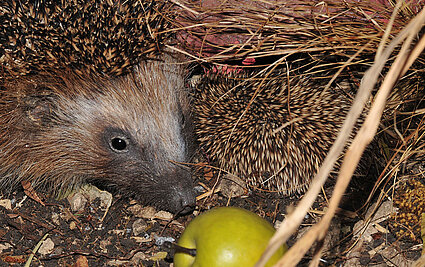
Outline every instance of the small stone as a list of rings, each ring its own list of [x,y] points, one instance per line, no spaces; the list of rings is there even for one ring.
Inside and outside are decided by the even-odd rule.
[[[100,205],[99,205],[102,210],[107,210],[111,206],[113,197],[111,193],[99,189],[92,185],[88,184],[83,186],[76,192],[68,197],[68,200],[71,206],[71,210],[75,213],[84,209],[87,202],[93,203],[97,197],[100,201]]]
[[[10,210],[12,209],[11,200],[9,199],[1,199],[0,202],[0,206],[4,207],[5,209]]]
[[[168,237],[156,236],[154,237],[155,239],[155,244],[158,246],[162,246],[165,242],[169,242],[171,243],[177,241],[172,237]]]
[[[138,236],[139,234],[144,233],[148,225],[143,219],[140,218],[133,222],[132,228],[134,236]]]
[[[163,220],[170,220],[174,217],[173,216],[172,214],[166,211],[158,211],[154,208],[149,206],[143,207],[141,205],[137,204],[133,206],[128,208],[128,209],[135,217],[142,218],[150,220],[158,219]]]
[[[87,202],[88,202],[87,198],[81,193],[79,191],[68,198],[68,202],[70,203],[71,210],[74,212],[78,212],[84,210],[85,207]]]
[[[0,253],[3,253],[4,250],[9,250],[7,249],[12,248],[12,246],[10,244],[6,243],[0,243]]]
[[[52,222],[56,225],[60,225],[60,215],[57,213],[52,213],[51,218]]]
[[[223,195],[228,198],[232,198],[241,196],[246,193],[246,183],[238,177],[234,175],[230,174],[226,174],[223,178],[218,186],[218,188]]]
[[[162,220],[164,220],[168,221],[173,219],[173,214],[169,213],[171,212],[164,211],[160,211],[156,213],[155,212],[154,218]]]
[[[129,211],[136,217],[141,218],[145,218],[151,216],[152,218],[156,211],[153,207],[143,207],[139,204],[135,204],[135,205],[129,207],[128,210]]]
[[[76,221],[71,221],[73,222],[70,222],[69,226],[70,230],[74,230],[77,226],[75,222]]]
[[[38,253],[44,256],[53,252],[55,245],[53,241],[49,238],[48,238],[44,241],[43,242],[38,251]]]
[[[136,215],[140,214],[141,210],[142,210],[142,206],[139,204],[133,204],[132,206],[128,207],[128,209],[127,210],[137,217],[141,217]],[[131,202],[130,204],[132,204]]]
[[[107,210],[112,204],[113,197],[111,193],[107,191],[101,190],[96,187],[92,185],[87,185],[83,187],[82,186],[81,191],[82,193],[87,196],[89,201],[92,202],[97,198],[99,198],[100,202],[100,206],[103,210]]]

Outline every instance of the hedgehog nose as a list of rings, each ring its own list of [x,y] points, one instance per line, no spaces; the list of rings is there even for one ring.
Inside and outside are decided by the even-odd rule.
[[[193,211],[196,205],[196,196],[195,191],[192,186],[187,187],[183,188],[177,185],[174,189],[173,199],[172,203],[174,204],[174,208],[173,206],[172,209],[176,214],[183,215],[187,214]]]

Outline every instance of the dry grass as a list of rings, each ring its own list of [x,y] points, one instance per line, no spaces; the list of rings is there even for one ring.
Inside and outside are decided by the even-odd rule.
[[[355,101],[338,138],[330,151],[314,181],[294,212],[289,214],[272,240],[262,259],[256,266],[262,266],[277,247],[284,243],[298,227],[317,196],[336,160],[344,148],[349,133],[367,101],[374,97],[369,114],[346,154],[340,170],[339,177],[327,212],[319,222],[285,254],[277,266],[294,266],[315,243],[319,243],[325,237],[330,221],[333,217],[363,151],[375,136],[380,125],[382,130],[398,141],[398,146],[390,148],[388,164],[377,183],[375,190],[386,196],[383,186],[396,179],[393,166],[402,164],[390,161],[409,144],[412,153],[424,155],[424,150],[420,148],[419,141],[423,136],[417,132],[422,123],[409,123],[396,121],[406,106],[414,106],[422,100],[423,83],[425,59],[423,52],[425,39],[421,37],[425,20],[425,10],[420,11],[424,1],[390,1],[385,5],[372,1],[216,1],[191,2],[173,0],[185,11],[178,14],[174,26],[180,41],[178,45],[170,47],[185,53],[195,61],[203,63],[225,64],[230,61],[236,65],[244,66],[243,60],[255,58],[259,63],[265,56],[274,59],[267,67],[274,64],[283,64],[299,55],[305,65],[303,71],[328,80],[330,85],[333,80],[341,76],[350,77],[351,73],[362,80]],[[310,266],[318,266],[321,249],[319,245]],[[424,112],[413,107],[411,117],[417,117]],[[291,75],[295,75],[298,70],[292,70]],[[403,153],[409,158],[413,154]],[[380,86],[379,90],[374,89],[376,85]],[[400,157],[405,161],[407,157]]]
[[[184,12],[179,12],[173,22],[180,35],[181,44],[186,48],[195,59],[212,62],[219,62],[225,60],[250,57],[257,58],[271,56],[285,56],[301,52],[310,54],[313,60],[323,60],[323,56],[336,55],[347,58],[354,54],[362,47],[369,44],[358,59],[374,55],[385,32],[386,26],[394,8],[392,4],[383,5],[373,1],[264,1],[260,0],[242,1],[215,1],[211,0],[199,2],[179,1],[180,6],[185,6]],[[395,36],[420,9],[416,4],[409,5],[405,4],[401,9],[393,28],[388,34]]]

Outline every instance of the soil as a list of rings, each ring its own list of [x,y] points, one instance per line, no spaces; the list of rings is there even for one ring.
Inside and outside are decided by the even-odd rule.
[[[31,266],[170,266],[173,260],[173,242],[176,242],[189,221],[201,212],[214,207],[230,205],[248,209],[264,217],[277,226],[283,219],[290,207],[296,204],[300,197],[284,198],[271,194],[246,191],[241,197],[228,198],[219,192],[198,201],[196,209],[193,214],[173,218],[173,214],[148,207],[144,207],[137,202],[90,187],[85,191],[74,193],[63,199],[44,198],[42,192],[35,192],[31,190],[14,192],[11,196],[0,200],[0,266],[23,266],[30,255],[34,255]],[[386,248],[393,248],[406,259],[416,260],[420,255],[420,249],[411,249],[417,245],[417,241],[401,239],[390,233],[374,232],[370,241],[362,241],[360,252],[356,254],[349,253],[351,245],[356,246],[361,238],[352,236],[354,225],[363,218],[361,214],[345,209],[341,209],[330,229],[329,237],[325,242],[325,252],[321,266],[356,266],[355,264],[347,265],[354,257],[359,266],[390,266],[382,251]],[[289,246],[313,224],[319,220],[326,206],[326,198],[321,195],[308,215],[299,230],[288,243]],[[203,188],[213,188],[215,179],[200,177]],[[307,266],[311,256],[310,251],[298,266]],[[379,223],[382,228],[389,229],[389,219]],[[37,200],[37,195],[42,200]]]

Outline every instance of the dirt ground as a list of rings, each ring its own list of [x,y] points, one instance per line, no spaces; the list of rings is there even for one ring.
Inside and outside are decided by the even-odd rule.
[[[269,220],[277,226],[282,221],[290,206],[296,204],[299,197],[281,198],[271,194],[262,194],[246,191],[240,196],[233,198],[226,197],[226,187],[211,197],[200,199],[194,214],[173,218],[172,214],[149,207],[144,207],[136,202],[98,189],[92,186],[88,186],[62,200],[48,198],[44,200],[35,200],[31,192],[15,192],[8,198],[0,199],[0,266],[22,266],[33,255],[31,266],[170,266],[173,260],[173,242],[177,241],[188,222],[197,214],[213,207],[229,205],[242,207],[250,210]],[[362,224],[367,215],[348,209],[349,200],[345,202],[347,209],[342,208],[332,224],[325,246],[325,252],[321,266],[392,266],[405,266],[420,256],[421,246],[419,241],[396,235],[397,230],[392,225],[391,218],[387,213],[393,209],[387,203],[381,206],[387,206],[368,224]],[[321,196],[307,216],[302,226],[289,242],[289,246],[313,224],[318,221],[326,205],[325,197]],[[309,253],[298,266],[306,266],[311,258]],[[214,182],[205,180],[201,182],[206,188]],[[35,193],[42,199],[43,193]]]
[[[94,187],[87,187],[63,200],[46,199],[41,203],[29,197],[22,192],[15,193],[10,197],[1,199],[0,218],[2,226],[0,232],[0,266],[22,266],[27,260],[32,251],[36,250],[31,266],[169,266],[173,259],[173,250],[170,242],[176,241],[184,229],[185,225],[201,210],[205,210],[215,206],[224,206],[228,200],[217,194],[205,201],[201,201],[194,214],[177,218],[165,211],[157,211],[150,207],[144,207],[134,201],[113,196],[109,192],[101,191]],[[275,209],[279,208],[278,200],[257,199],[253,201],[252,197],[234,199],[228,204],[244,207],[257,212],[261,215],[274,220],[282,219],[281,213]],[[36,247],[41,244],[37,250]]]

